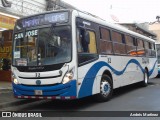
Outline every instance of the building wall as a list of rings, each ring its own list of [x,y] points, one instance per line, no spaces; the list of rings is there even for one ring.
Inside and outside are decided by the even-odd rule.
[[[134,24],[130,23],[132,24],[122,23],[124,24],[119,24],[127,28],[132,31],[136,32],[143,35],[153,39],[156,40],[156,35],[157,37],[156,33],[152,32],[154,31],[149,30],[149,27],[147,23],[140,24],[132,23]]]
[[[157,42],[159,42],[160,44],[160,23],[156,23],[149,25],[149,30],[155,33],[156,35],[157,33]]]
[[[120,24],[126,27],[130,30],[143,35],[149,37],[150,35],[145,33],[139,29],[137,28],[136,27],[134,24]]]

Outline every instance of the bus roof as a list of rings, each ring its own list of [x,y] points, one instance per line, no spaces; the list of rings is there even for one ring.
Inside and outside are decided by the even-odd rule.
[[[136,37],[140,37],[139,38],[147,40],[151,42],[155,42],[156,41],[150,38],[135,32],[127,29],[128,28],[123,27],[123,26],[108,22],[97,17],[95,17],[89,14],[78,11],[77,10],[79,17],[85,18],[87,20],[93,21],[94,22],[105,26],[119,31],[132,35]]]
[[[148,37],[144,36],[140,34],[127,29],[128,28],[123,27],[123,26],[108,22],[96,16],[89,13],[77,10],[66,9],[62,9],[62,10],[49,11],[38,14],[33,14],[35,15],[26,16],[19,19],[23,19],[38,15],[50,13],[54,12],[67,11],[72,11],[74,13],[75,11],[78,15],[78,17],[81,17],[86,19],[87,20],[92,21],[96,23],[100,24],[104,26],[106,26],[119,31],[132,35],[136,37],[138,37],[144,39],[145,39],[151,42],[155,42],[156,41]]]

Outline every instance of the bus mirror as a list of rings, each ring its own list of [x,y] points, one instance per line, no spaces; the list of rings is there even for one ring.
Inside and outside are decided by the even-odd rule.
[[[84,26],[85,25],[81,22],[77,21],[76,23],[77,27],[79,27],[83,28]]]
[[[85,31],[85,40],[87,44],[90,44],[90,36],[88,31]]]
[[[60,37],[57,37],[57,40],[58,46],[61,46],[61,41]]]

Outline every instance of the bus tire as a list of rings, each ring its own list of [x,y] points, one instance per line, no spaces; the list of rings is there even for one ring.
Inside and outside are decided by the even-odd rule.
[[[107,75],[103,75],[101,80],[100,87],[100,93],[99,93],[95,95],[95,99],[99,102],[104,102],[110,100],[112,96],[113,90],[113,86],[112,79]]]
[[[146,69],[144,72],[144,79],[141,83],[142,88],[143,87],[145,87],[149,84],[148,83],[149,78],[148,73]]]

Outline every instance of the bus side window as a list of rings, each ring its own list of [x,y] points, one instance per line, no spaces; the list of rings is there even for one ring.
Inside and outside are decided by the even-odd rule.
[[[104,28],[100,28],[100,50],[101,54],[113,54],[113,48],[111,39],[110,32],[108,29]]]
[[[77,30],[77,45],[78,57],[78,61],[79,65],[80,65],[87,62],[88,61],[92,60],[98,57],[97,53],[96,38],[96,37],[94,32],[89,30],[85,30],[80,28],[78,29]],[[86,35],[87,32],[87,37]],[[86,40],[87,39],[89,40]]]
[[[145,56],[146,52],[145,51],[144,44],[143,40],[139,39],[137,39],[137,55],[140,56]]]
[[[146,54],[147,52],[146,56],[147,54],[147,57],[156,57],[156,52],[154,47],[154,43],[151,43],[146,41],[145,44]]]
[[[96,40],[95,33],[92,31],[87,30],[86,32],[90,33],[89,34],[89,43],[87,43],[87,41],[85,39],[85,34],[86,34],[84,29],[81,29],[77,31],[79,33],[76,33],[80,35],[79,36],[77,39],[78,52],[91,53],[97,53]]]
[[[89,53],[97,53],[96,40],[95,33],[93,31],[89,31],[88,30],[90,39],[89,48]]]
[[[150,43],[146,41],[144,42],[145,46],[146,56],[149,57],[150,55],[149,44]]]
[[[126,48],[125,44],[124,35],[120,33],[113,31],[112,32],[112,37],[114,52],[116,54],[125,55],[126,53]]]
[[[126,44],[127,54],[131,56],[136,56],[137,54],[136,49],[135,38],[128,35],[125,36],[126,42]]]
[[[78,53],[79,53],[83,52],[82,43],[82,34],[81,36],[80,31],[81,30],[77,29],[77,47]]]

